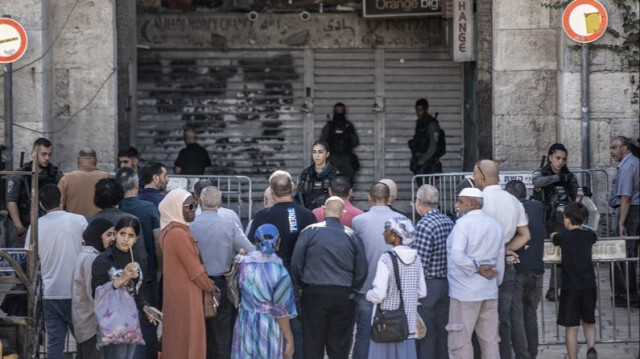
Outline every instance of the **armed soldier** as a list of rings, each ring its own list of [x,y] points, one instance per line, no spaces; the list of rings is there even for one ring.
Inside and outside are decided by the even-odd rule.
[[[421,174],[442,173],[442,165],[439,159],[443,156],[446,151],[446,146],[444,132],[440,127],[436,118],[437,112],[435,117],[428,114],[429,105],[427,100],[423,98],[417,101],[415,105],[415,109],[417,117],[415,131],[413,138],[407,142],[412,154],[410,162],[410,170],[415,174]]]
[[[335,103],[334,110],[333,120],[329,120],[329,115],[327,115],[328,120],[323,129],[320,139],[328,143],[331,154],[330,160],[332,165],[337,168],[339,172],[350,177],[353,183],[356,174],[360,167],[359,159],[354,153],[354,148],[359,145],[359,139],[354,126],[351,122],[346,119],[346,109],[343,103]]]

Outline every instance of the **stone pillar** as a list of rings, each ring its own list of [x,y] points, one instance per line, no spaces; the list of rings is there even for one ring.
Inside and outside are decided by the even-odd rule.
[[[503,170],[535,170],[539,165],[541,155],[546,154],[549,145],[556,141],[557,67],[557,49],[558,35],[557,30],[550,27],[550,10],[541,6],[539,2],[534,2],[527,0],[514,0],[512,1],[493,1],[493,74],[493,156]]]

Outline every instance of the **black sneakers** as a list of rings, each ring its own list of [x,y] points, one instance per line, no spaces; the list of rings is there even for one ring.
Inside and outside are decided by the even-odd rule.
[[[586,358],[589,359],[597,359],[597,353],[594,347],[592,347],[587,351],[587,354]]]
[[[556,301],[558,297],[557,292],[558,291],[551,288],[546,292],[545,298],[549,301],[554,302]]]

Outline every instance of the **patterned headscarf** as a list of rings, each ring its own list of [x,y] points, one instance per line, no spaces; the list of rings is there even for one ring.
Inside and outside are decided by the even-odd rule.
[[[390,230],[402,238],[402,245],[410,245],[414,240],[414,229],[413,225],[409,219],[405,217],[394,217],[396,218],[391,218],[386,221],[384,228]]]
[[[160,203],[158,208],[161,216],[160,223],[160,228],[163,229],[172,221],[178,222],[187,225],[187,223],[184,218],[182,210],[184,201],[192,194],[182,188],[176,188],[169,192]]]
[[[270,256],[275,253],[277,243],[279,236],[279,231],[274,225],[270,224],[264,224],[256,229],[255,234],[255,239],[259,244],[259,248],[260,252],[267,256]]]

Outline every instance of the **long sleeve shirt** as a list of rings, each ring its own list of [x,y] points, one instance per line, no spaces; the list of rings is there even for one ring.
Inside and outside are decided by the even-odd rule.
[[[328,285],[349,287],[356,291],[361,288],[367,275],[368,265],[362,242],[353,230],[341,224],[337,217],[329,217],[323,222],[309,226],[301,232],[294,249],[291,264],[291,272],[295,282],[305,285]]]
[[[498,298],[498,286],[502,281],[505,268],[504,254],[505,250],[505,239],[504,232],[498,222],[481,210],[472,210],[459,219],[455,225],[447,240],[448,268],[449,296],[460,301],[479,301]],[[477,273],[480,266],[486,264],[493,265],[500,275],[496,278],[489,280]]]

